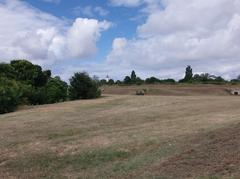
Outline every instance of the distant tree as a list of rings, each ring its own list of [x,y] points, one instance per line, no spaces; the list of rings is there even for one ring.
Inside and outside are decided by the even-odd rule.
[[[114,85],[114,83],[115,83],[113,79],[110,79],[107,84],[110,85]]]
[[[119,80],[118,79],[115,83],[115,84],[120,85],[123,83]]]
[[[101,80],[100,81],[100,85],[106,85],[107,84],[107,80],[103,79]]]
[[[140,77],[138,77],[135,79],[135,83],[138,85],[140,85],[144,83],[144,79],[143,81]]]
[[[81,99],[90,99],[99,97],[101,95],[101,91],[98,88],[98,86],[94,80],[90,78],[88,74],[83,72],[84,73],[75,73],[74,76],[71,77],[70,82],[69,93],[70,99],[74,100]]]
[[[188,82],[191,81],[191,80],[193,76],[193,71],[191,67],[192,66],[187,66],[185,73],[184,82]]]
[[[161,81],[164,83],[175,83],[177,82],[173,79],[165,79]]]
[[[147,78],[145,81],[146,84],[153,84],[158,83],[161,81],[155,77],[149,77],[151,78]]]
[[[133,84],[136,83],[136,79],[137,77],[135,72],[134,69],[131,73],[131,81]]]
[[[131,78],[128,76],[127,75],[124,79],[124,84],[131,84]]]

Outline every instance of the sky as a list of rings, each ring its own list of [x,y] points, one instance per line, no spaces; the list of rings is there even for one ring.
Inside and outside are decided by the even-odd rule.
[[[191,65],[195,73],[209,73],[222,76],[227,79],[234,78],[240,74],[240,1],[234,0],[121,0],[0,0],[0,62],[8,62],[13,59],[26,59],[36,64],[42,65],[44,69],[51,69],[53,74],[59,76],[66,81],[76,72],[88,72],[90,76],[96,75],[100,78],[108,77],[121,80],[133,70],[142,78],[153,76],[160,78],[172,78],[179,79],[183,77],[186,65]]]

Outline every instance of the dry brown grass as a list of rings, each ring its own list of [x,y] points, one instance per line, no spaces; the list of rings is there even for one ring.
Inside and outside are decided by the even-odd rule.
[[[215,133],[215,131],[222,130],[240,122],[240,98],[228,96],[154,96],[108,95],[96,100],[85,100],[49,105],[40,106],[0,116],[0,178],[120,178],[132,178],[166,177],[168,174],[159,169],[164,161],[169,161],[176,156],[184,152],[193,144],[193,148],[201,145],[205,138],[210,133]],[[193,171],[188,177],[197,177],[214,175],[218,173],[198,173]],[[236,174],[235,170],[230,173],[220,173],[224,178]],[[169,173],[169,177],[178,175],[171,175],[172,169],[166,168]],[[208,152],[208,148],[203,148],[202,151]],[[198,142],[193,142],[194,138],[198,138]],[[182,175],[184,179],[187,175]],[[163,166],[172,166],[166,164]],[[207,165],[211,165],[210,161]]]
[[[118,86],[117,85],[111,86],[103,86],[104,92],[107,94],[114,94],[131,95],[135,94],[137,90],[139,90],[146,89],[149,96],[150,95],[154,95],[171,96],[221,96],[228,96],[229,94],[228,90],[231,89],[239,89],[240,85],[232,85],[228,84],[224,85],[201,84],[175,84],[171,85],[161,84],[162,85],[157,84],[155,85],[146,85]]]

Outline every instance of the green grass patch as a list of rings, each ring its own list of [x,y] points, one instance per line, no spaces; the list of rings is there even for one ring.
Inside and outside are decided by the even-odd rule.
[[[139,155],[136,155],[129,160],[117,162],[113,167],[113,171],[116,172],[123,173],[127,173],[130,171],[137,170],[137,169],[151,165],[152,163],[162,159],[163,158],[173,154],[176,153],[177,149],[175,145],[164,144],[160,146],[152,141],[149,141],[145,143],[146,148],[144,149],[147,151],[139,151]]]
[[[32,154],[23,158],[12,160],[6,163],[7,169],[13,173],[27,174],[31,175],[31,171],[38,171],[42,174],[39,177],[50,175],[60,174],[62,170],[66,169],[70,169],[77,172],[82,170],[89,169],[95,167],[101,166],[102,167],[110,162],[119,161],[127,159],[131,154],[130,152],[118,150],[110,149],[100,149],[79,154],[59,156],[53,153]]]

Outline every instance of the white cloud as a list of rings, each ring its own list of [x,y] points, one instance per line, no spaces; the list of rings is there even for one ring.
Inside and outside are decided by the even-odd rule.
[[[134,7],[138,6],[144,1],[142,0],[110,0],[111,4],[115,6],[119,6]]]
[[[100,32],[109,28],[111,24],[106,21],[100,22],[96,20],[90,19],[92,20],[77,18],[72,27],[70,28],[68,32],[66,41],[68,46],[68,49],[72,57],[83,57],[88,56],[95,53],[96,49],[96,42],[99,38],[100,36]]]
[[[163,0],[162,3],[163,8],[160,8],[150,11],[146,22],[137,28],[138,37],[135,39],[124,40],[124,45],[120,46],[115,44],[121,44],[121,40],[117,39],[113,42],[113,47],[112,52],[108,55],[107,60],[110,64],[138,70],[140,73],[145,71],[153,74],[157,73],[163,77],[167,76],[172,77],[182,77],[184,71],[184,67],[189,64],[193,66],[195,71],[210,72],[227,76],[234,76],[240,73],[240,1],[236,0],[184,0]]]
[[[0,18],[1,16],[0,27],[5,27],[0,29],[0,60],[10,60],[16,58],[25,58],[40,64],[49,64],[59,59],[63,60],[71,58],[78,58],[80,59],[86,57],[95,53],[96,49],[96,43],[99,39],[102,31],[107,30],[111,25],[111,23],[104,21],[100,21],[93,19],[87,19],[77,18],[71,25],[66,21],[49,14],[43,12],[21,1],[15,0],[5,0],[0,2]]]
[[[81,7],[83,6],[80,6],[73,8],[73,13],[78,16],[81,15],[89,17],[100,16],[107,16],[109,13],[109,11],[99,6],[93,7],[94,6],[89,6]]]
[[[42,0],[42,1],[50,3],[54,3],[57,4],[61,2],[61,0]]]

